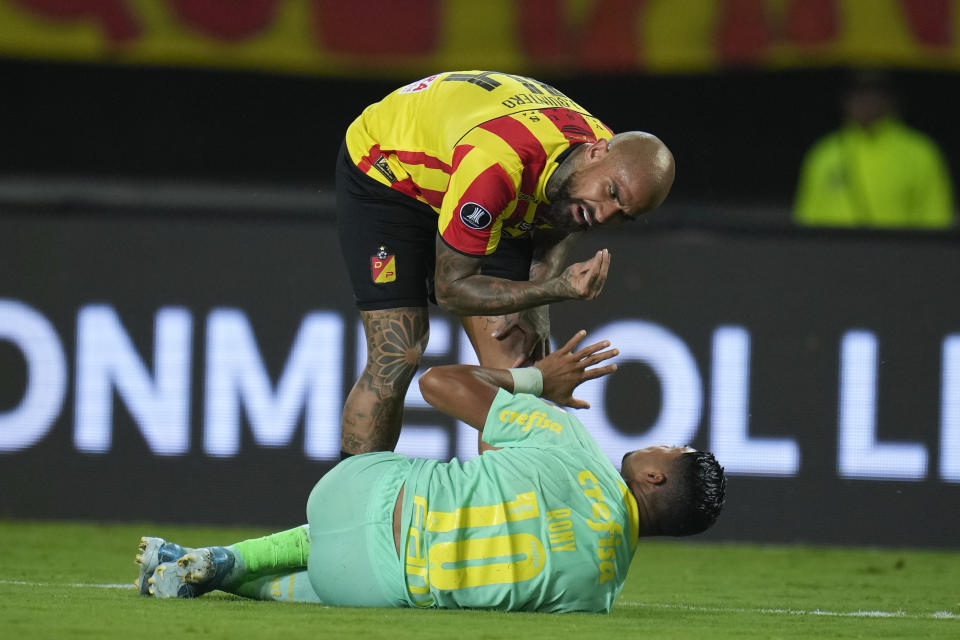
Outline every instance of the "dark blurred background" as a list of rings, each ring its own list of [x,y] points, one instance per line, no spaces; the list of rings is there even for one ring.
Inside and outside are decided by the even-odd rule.
[[[0,61],[5,96],[0,109],[5,152],[0,157],[0,173],[23,176],[182,180],[221,183],[252,183],[316,189],[328,188],[332,181],[332,162],[347,127],[363,108],[416,76],[361,78],[275,74],[257,72],[40,62],[8,59]],[[824,69],[736,70],[686,74],[547,72],[536,75],[583,104],[616,131],[639,129],[652,131],[669,144],[677,159],[679,173],[668,204],[719,207],[762,207],[782,217],[792,203],[802,156],[816,139],[840,125],[839,97],[852,71],[833,67]],[[960,170],[960,128],[956,125],[960,78],[955,72],[919,69],[896,69],[888,72],[900,96],[903,118],[938,141],[945,153],[955,181]]]
[[[669,206],[756,207],[783,222],[792,203],[802,156],[814,141],[841,125],[841,96],[853,69],[886,68],[903,118],[941,146],[954,182],[960,171],[960,127],[956,126],[960,48],[954,25],[957,6],[953,0],[820,0],[816,1],[714,0],[689,9],[654,0],[536,0],[487,3],[486,9],[459,1],[371,2],[349,10],[335,2],[300,0],[105,2],[42,0],[2,0],[0,8],[0,68],[4,96],[0,104],[0,176],[167,180],[274,185],[304,189],[326,189],[332,180],[331,163],[347,125],[366,106],[402,84],[448,67],[490,68],[533,75],[562,89],[617,131],[637,128],[654,132],[667,142],[678,158],[678,177]]]

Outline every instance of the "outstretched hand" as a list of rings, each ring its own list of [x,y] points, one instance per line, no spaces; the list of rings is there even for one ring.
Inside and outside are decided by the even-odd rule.
[[[590,345],[578,351],[574,351],[586,335],[586,331],[582,330],[576,333],[563,347],[549,354],[534,365],[541,371],[543,378],[543,389],[541,396],[559,405],[574,408],[589,408],[589,403],[571,396],[575,388],[585,381],[608,375],[617,369],[616,363],[595,368],[595,365],[619,354],[618,348],[608,349],[610,342],[606,340]]]

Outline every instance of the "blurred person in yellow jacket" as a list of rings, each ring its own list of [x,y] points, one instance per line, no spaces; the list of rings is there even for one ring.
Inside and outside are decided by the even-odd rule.
[[[896,115],[895,102],[886,77],[878,71],[864,71],[855,76],[843,99],[845,122],[842,128],[819,139],[807,153],[802,165],[793,214],[795,223],[806,226],[941,229],[950,227],[954,220],[952,188],[946,163],[936,143],[924,134],[904,124]]]

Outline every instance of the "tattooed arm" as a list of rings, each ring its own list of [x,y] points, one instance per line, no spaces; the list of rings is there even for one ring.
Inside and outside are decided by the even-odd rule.
[[[438,303],[444,309],[458,315],[501,315],[559,301],[575,299],[593,299],[601,292],[607,276],[610,257],[606,249],[599,251],[589,260],[571,265],[558,274],[536,282],[512,281],[480,274],[481,258],[461,254],[450,248],[438,235],[436,241],[436,253],[435,290]]]
[[[499,316],[488,317],[497,327],[491,334],[499,343],[508,344],[517,357],[510,366],[526,366],[538,361],[550,353],[550,308],[548,304],[543,304],[517,312]],[[548,230],[538,230],[534,238],[533,254],[528,278],[532,282],[542,282],[550,278],[558,276],[563,270],[568,254],[578,238],[580,233],[561,234]]]
[[[570,251],[580,236],[579,232],[562,235],[548,230],[537,230],[534,240],[533,253],[530,270],[530,281],[539,282],[561,274]]]

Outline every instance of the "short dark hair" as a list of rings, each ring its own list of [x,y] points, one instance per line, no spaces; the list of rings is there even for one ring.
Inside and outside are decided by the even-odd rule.
[[[657,519],[659,532],[664,535],[685,536],[701,533],[714,524],[725,502],[726,478],[723,470],[712,453],[699,451],[692,451],[681,454],[674,463],[673,475],[679,480],[664,496],[664,509]]]

